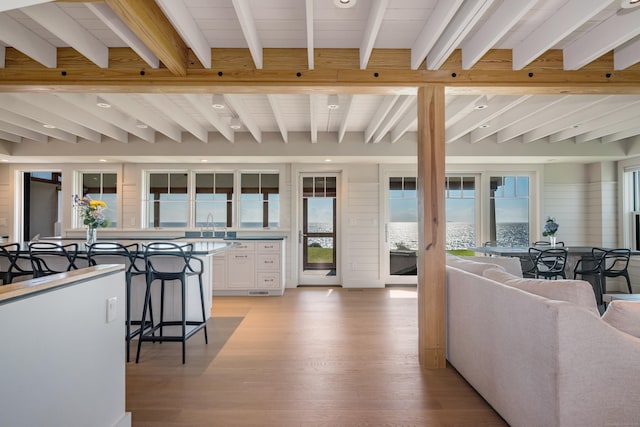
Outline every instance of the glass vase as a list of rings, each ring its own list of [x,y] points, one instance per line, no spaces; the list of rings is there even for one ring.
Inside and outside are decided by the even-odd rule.
[[[89,227],[88,229],[87,227],[86,240],[86,245],[92,245],[92,244],[97,242],[97,228],[93,228]]]
[[[549,236],[550,246],[552,247],[556,247],[556,236]]]

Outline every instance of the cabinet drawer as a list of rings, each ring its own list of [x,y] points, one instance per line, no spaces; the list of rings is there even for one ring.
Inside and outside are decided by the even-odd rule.
[[[276,289],[281,287],[280,279],[280,274],[276,272],[272,273],[262,272],[257,274],[258,278],[257,279],[257,288],[259,289],[263,288],[270,289]]]
[[[280,258],[279,254],[261,254],[258,256],[257,271],[280,271]]]
[[[237,242],[233,242],[237,245],[231,248],[230,248],[229,252],[244,251],[255,251],[256,249],[256,244],[255,242],[235,241]]]
[[[280,242],[276,241],[268,241],[264,242],[258,242],[258,251],[261,252],[279,252],[280,250]]]

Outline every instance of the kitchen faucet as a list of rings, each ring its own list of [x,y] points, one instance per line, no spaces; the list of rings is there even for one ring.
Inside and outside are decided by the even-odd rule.
[[[205,234],[205,232],[209,231],[213,237],[214,233],[214,228],[215,230],[213,215],[210,211],[207,216],[204,229],[202,233],[203,237]]]

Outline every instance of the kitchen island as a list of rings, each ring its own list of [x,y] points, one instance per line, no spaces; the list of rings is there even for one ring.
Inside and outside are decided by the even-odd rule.
[[[202,276],[205,299],[205,309],[206,317],[209,318],[212,304],[213,288],[212,278],[213,274],[213,255],[221,253],[237,245],[234,241],[228,241],[221,239],[184,238],[153,239],[132,237],[125,239],[121,238],[115,239],[99,239],[99,242],[112,242],[127,245],[137,243],[141,249],[135,254],[139,259],[138,264],[143,269],[144,243],[167,241],[174,243],[189,243],[193,244],[192,256],[202,261],[203,269]],[[131,321],[141,319],[146,284],[145,275],[139,275],[132,278],[131,293]],[[179,287],[177,283],[168,283],[165,292],[165,305],[164,310],[166,318],[179,317],[181,310]],[[45,238],[38,241],[62,244],[76,243],[78,247],[78,258],[76,262],[76,267],[81,268],[88,266],[87,247],[83,240],[66,238]],[[195,286],[188,286],[187,299],[187,320],[197,320],[201,319],[200,298]],[[152,307],[155,313],[160,313],[160,298],[155,289],[152,298]],[[19,253],[26,256],[30,255],[27,241],[26,242],[20,245]],[[114,256],[112,260],[106,259],[110,263],[122,263],[122,259]],[[188,280],[198,280],[194,276]]]

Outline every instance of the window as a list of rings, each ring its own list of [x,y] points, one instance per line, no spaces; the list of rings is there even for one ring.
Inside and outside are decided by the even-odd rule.
[[[390,275],[417,275],[417,260],[416,256],[418,247],[417,180],[415,176],[410,177],[392,176],[389,180],[389,202],[388,206],[389,218],[387,226],[389,249]]]
[[[640,171],[632,171],[632,211],[640,211]]]
[[[446,245],[447,249],[454,249],[467,248],[476,246],[476,179],[472,176],[447,176],[445,181],[446,221]]]
[[[147,172],[146,212],[146,227],[181,228],[194,227],[203,228],[208,227],[227,228],[235,227],[244,228],[255,228],[280,227],[280,218],[279,172],[255,172],[239,173],[235,171],[178,171],[174,172]]]
[[[109,227],[117,227],[117,214],[118,210],[117,189],[117,174],[104,172],[83,172],[80,179],[82,188],[81,195],[89,195],[92,199],[104,201],[108,207],[104,211],[105,216],[109,221]]]
[[[147,195],[148,227],[188,227],[188,177],[187,173],[181,172],[173,173],[149,173],[149,190]]]
[[[278,227],[279,223],[280,198],[279,191],[279,173],[241,173],[240,184],[239,219],[239,228],[255,228]]]
[[[232,226],[233,210],[234,178],[233,173],[196,173],[195,178],[195,227],[214,227],[223,228]]]
[[[528,246],[530,241],[529,236],[529,176],[491,176],[490,181],[490,201],[489,224],[490,240],[495,241],[500,246]]]

